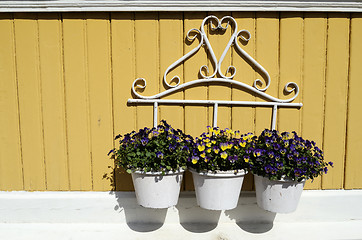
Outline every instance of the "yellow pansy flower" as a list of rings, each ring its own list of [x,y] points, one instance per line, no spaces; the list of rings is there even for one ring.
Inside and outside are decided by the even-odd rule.
[[[221,150],[224,151],[228,148],[228,145],[225,143],[221,143],[220,146]]]
[[[197,156],[193,156],[192,159],[192,163],[195,164],[197,163],[199,158]]]
[[[198,145],[198,150],[201,152],[205,150],[205,145]]]
[[[227,154],[226,152],[223,152],[220,154],[221,158],[226,159],[228,155]]]

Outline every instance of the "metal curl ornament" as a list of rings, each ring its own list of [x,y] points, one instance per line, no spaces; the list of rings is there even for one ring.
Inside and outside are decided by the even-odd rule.
[[[294,82],[289,82],[285,85],[284,89],[286,93],[287,92],[289,94],[293,92],[294,90],[294,94],[295,93],[293,97],[288,100],[292,101],[297,97],[299,93],[299,89],[298,85]]]
[[[132,86],[132,90],[133,94],[137,96],[139,98],[144,98],[142,99],[146,98],[138,93],[137,92],[135,89],[137,87],[143,89],[145,89],[147,85],[146,80],[143,78],[138,78],[133,82]],[[141,82],[142,82],[142,85],[139,85],[136,83]]]
[[[194,28],[192,29],[191,29],[187,32],[186,37],[190,42],[194,41],[197,37],[199,35],[201,39],[200,38],[200,42],[197,46],[182,57],[170,65],[166,70],[164,74],[163,80],[166,86],[170,87],[168,88],[173,88],[179,86],[179,85],[181,81],[179,76],[177,75],[176,75],[171,79],[170,83],[174,81],[176,78],[176,84],[174,85],[169,84],[167,80],[167,75],[170,71],[190,57],[196,53],[201,47],[203,43],[203,36],[200,30]],[[190,36],[190,32],[191,34],[192,32],[196,32],[197,33],[193,36]]]
[[[187,40],[193,42],[198,37],[200,43],[190,51],[169,66],[164,73],[163,80],[168,89],[151,96],[144,96],[137,92],[136,89],[145,89],[147,85],[145,78],[137,78],[132,85],[132,93],[139,99],[129,99],[128,103],[138,103],[147,104],[152,103],[154,107],[154,126],[157,126],[158,104],[174,104],[181,105],[190,104],[213,105],[214,109],[213,126],[217,126],[218,105],[232,106],[236,105],[253,106],[268,106],[273,108],[271,129],[275,129],[276,123],[277,109],[280,107],[301,107],[302,103],[290,103],[299,95],[299,88],[297,84],[293,82],[289,82],[284,86],[284,90],[287,94],[294,93],[294,95],[287,99],[279,99],[264,92],[269,88],[271,81],[269,73],[239,45],[239,40],[246,42],[250,41],[251,37],[250,32],[244,29],[239,31],[236,20],[230,16],[226,16],[220,19],[215,16],[207,16],[202,22],[200,29],[193,28],[188,31],[186,35]],[[263,99],[263,101],[258,101],[214,100],[206,100],[162,99],[161,98],[191,87],[195,87],[205,83],[210,84],[217,84],[228,83],[232,86],[238,86],[238,89],[244,89],[246,92]],[[206,65],[202,65],[199,70],[201,79],[192,80],[181,84],[181,78],[176,75],[171,78],[170,82],[167,81],[167,74],[176,67],[198,52],[201,47],[205,47],[209,54],[214,71],[210,74],[210,68]],[[237,69],[231,65],[227,68],[224,75],[221,70],[222,63],[231,46],[251,65],[263,76],[264,82],[260,79],[255,79],[252,86],[239,81],[233,80],[236,74]],[[231,36],[221,56],[217,59],[205,31],[205,26],[208,21],[212,32],[218,30],[225,31],[231,26]]]

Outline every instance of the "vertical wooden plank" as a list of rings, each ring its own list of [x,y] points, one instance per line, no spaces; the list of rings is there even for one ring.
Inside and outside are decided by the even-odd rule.
[[[39,68],[38,26],[36,14],[30,14],[20,13],[14,15],[16,57],[17,59],[17,68],[19,99],[19,105],[22,146],[23,165],[24,173],[24,190],[46,190],[44,155],[43,134],[41,98],[41,88]]]
[[[112,13],[111,18],[112,55],[113,99],[113,109],[114,135],[119,134],[124,134],[136,129],[136,107],[133,105],[127,105],[127,100],[132,97],[130,89],[135,78],[135,54],[134,31],[134,13]],[[118,169],[114,174],[115,188],[118,191],[122,190],[125,191],[129,191],[133,190],[133,186],[131,177],[128,173],[122,172]],[[116,146],[118,146],[118,142],[115,142]]]
[[[285,94],[284,88],[288,82],[294,82],[299,86],[301,86],[302,81],[303,61],[303,13],[281,13],[280,22],[280,69],[279,98],[284,99],[292,97],[294,92],[288,95]],[[277,118],[279,131],[286,131],[290,132],[295,131],[300,134],[300,120],[301,111],[296,108],[280,108],[278,112],[278,116]],[[295,103],[301,102],[302,98],[301,97],[303,89],[300,87],[300,93],[294,101]]]
[[[60,19],[60,15],[56,14],[50,14],[44,13],[39,19],[39,40],[41,85],[43,117],[44,139],[44,151],[46,166],[47,186],[47,190],[69,190],[69,182],[66,138],[65,111],[63,71],[62,42],[62,31]]]
[[[88,88],[88,84],[86,64],[86,43],[85,39],[86,35],[86,23],[84,14],[63,13],[63,30],[64,52],[64,69],[66,101],[66,118],[68,142],[69,174],[71,190],[92,190],[91,165],[89,123]]]
[[[110,64],[110,38],[109,13],[87,13],[87,45],[89,92],[90,117],[92,161],[93,190],[98,191],[111,190],[111,184],[107,179],[102,177],[106,174],[110,174],[111,169],[109,166],[113,167],[113,164],[110,165],[106,154],[112,148],[113,144],[112,99],[112,88]]]
[[[238,40],[239,46],[243,48],[249,55],[255,59],[255,13],[251,12],[237,12],[232,14],[238,25],[238,31],[244,29],[249,31],[251,35],[251,39],[247,42],[243,41],[240,37]],[[231,121],[232,121],[232,130],[239,130],[243,133],[254,132],[254,128],[255,108],[251,107],[232,107]],[[236,73],[234,80],[242,82],[252,86],[256,76],[255,71],[250,63],[245,60],[237,50],[233,50],[232,55],[232,64],[236,69]],[[233,87],[232,92],[232,100],[237,101],[255,101],[255,96],[241,88],[237,87]],[[253,182],[253,175],[250,173],[245,176],[242,190],[247,191],[253,190],[254,183]]]
[[[213,50],[215,54],[217,60],[220,61],[220,58],[225,49],[226,46],[230,39],[232,32],[232,22],[226,31],[217,30],[212,31],[209,23],[205,27],[208,31],[208,37]],[[209,100],[231,100],[231,85],[227,83],[223,84],[220,83],[216,84],[209,84]],[[221,128],[231,128],[231,106],[218,106],[218,120],[217,125]],[[231,64],[231,49],[229,49],[221,65],[220,69],[222,73],[227,76],[231,75],[230,73],[226,74],[227,69]],[[229,16],[232,14],[229,12],[212,12],[208,15],[214,15],[220,19],[224,16]],[[213,124],[213,106],[209,106],[209,125],[212,126]],[[210,63],[209,70],[210,68],[210,75],[214,69]],[[224,28],[227,24],[223,24]],[[217,75],[214,77],[222,77]],[[216,23],[213,21],[214,25]]]
[[[199,135],[206,130],[208,122],[207,108],[204,106],[185,106],[185,130],[187,134],[190,134],[195,137]],[[184,76],[185,82],[191,81],[199,78],[199,70],[202,65],[206,65],[207,61],[207,56],[204,49],[200,49],[196,54],[187,60],[184,64]],[[186,12],[184,14],[184,29],[185,35],[190,29],[194,28],[199,29],[203,19],[206,17],[206,13]],[[185,90],[185,99],[194,99],[206,100],[208,96],[208,90],[206,85],[201,85]],[[194,48],[199,44],[199,37],[190,43],[187,39],[184,49],[185,54]],[[193,190],[193,186],[192,177],[188,171],[185,175],[185,190]]]
[[[278,97],[279,86],[278,81],[279,83],[279,14],[272,12],[264,13],[259,11],[256,15],[256,45],[255,50],[256,59],[266,70],[269,74],[271,79],[271,83],[269,87],[266,91],[266,93],[274,97]],[[265,128],[271,129],[272,110],[270,107],[266,108],[262,107],[257,107],[255,113],[255,132],[258,136]],[[257,78],[261,80],[265,80],[265,76],[261,75],[257,70]],[[266,86],[264,82],[260,87],[264,88]],[[257,97],[256,100],[261,102],[261,98]]]
[[[21,155],[21,147],[19,123],[18,95],[15,60],[14,31],[13,26],[13,18],[11,14],[6,14],[2,13],[0,16],[0,32],[2,33],[0,36],[0,74],[1,78],[0,85],[0,107],[1,111],[0,126],[0,176],[0,190],[6,191],[19,190],[23,190],[23,169]]]
[[[326,160],[334,162],[334,168],[330,170],[330,172],[322,177],[322,189],[338,189],[343,187],[344,174],[346,127],[347,101],[348,72],[349,62],[349,26],[350,22],[349,18],[349,14],[330,13],[328,22],[327,60],[326,87],[325,110],[324,146],[325,158]]]
[[[255,31],[255,13],[251,12],[236,12],[232,14],[238,25],[238,31],[244,29],[249,31],[251,35],[251,39],[247,42],[243,41],[239,36],[238,42],[240,47],[248,53],[252,57],[255,59],[255,42],[256,38]],[[243,133],[254,132],[254,128],[255,108],[249,107],[232,107],[232,129],[239,130]],[[236,69],[236,74],[233,80],[239,81],[252,86],[256,75],[252,65],[251,66],[249,62],[245,61],[241,54],[234,47],[232,54],[232,64]],[[255,96],[244,89],[233,86],[232,93],[232,100],[237,101],[255,101]]]
[[[301,108],[302,114],[302,129],[301,133],[303,138],[315,141],[321,149],[323,145],[324,113],[325,77],[326,55],[327,25],[327,14],[323,13],[306,13],[304,20],[304,59],[303,63],[304,67],[303,74],[303,85],[299,87],[303,88],[303,107]],[[307,180],[305,189],[321,189],[321,178],[317,178],[312,182]]]
[[[203,106],[185,106],[185,130],[189,135],[197,136],[204,132],[208,123],[207,118],[207,109]],[[187,60],[184,65],[184,76],[185,82],[191,81],[200,78],[199,70],[202,65],[206,65],[207,61],[207,56],[203,47],[197,53]],[[194,28],[199,29],[203,19],[207,16],[205,13],[188,12],[184,14],[184,29],[185,35],[190,29]],[[202,85],[189,89],[185,89],[185,99],[197,99],[206,100],[208,96],[208,91],[206,85]],[[192,43],[186,39],[185,42],[184,52],[185,54],[194,48],[199,44],[199,38],[196,38]]]
[[[183,35],[182,13],[160,13],[159,22],[160,30],[160,75],[159,79],[160,83],[159,93],[168,89],[167,85],[164,84],[163,79],[163,75],[168,67],[175,61],[183,56],[183,46],[184,42]],[[161,105],[160,108],[160,115],[159,120],[164,119],[175,128],[183,129],[184,125],[183,122],[183,118],[184,114],[183,107],[179,105]],[[180,84],[184,83],[183,82],[183,66],[182,64],[178,66],[167,75],[167,80],[169,84],[174,85],[176,82],[170,82],[173,77],[177,75],[180,79]],[[184,99],[183,92],[179,92],[163,98],[165,99]]]
[[[156,94],[159,90],[159,36],[158,13],[153,12],[151,13],[135,13],[135,25],[136,63],[136,78],[144,78],[147,82],[147,87],[142,91],[141,95],[147,96]],[[137,108],[137,128],[149,127],[153,127],[153,107],[149,105],[143,106],[139,105]]]
[[[361,82],[362,70],[361,66],[362,58],[362,46],[361,42],[362,36],[362,13],[354,13],[351,17],[351,28],[350,51],[350,62],[348,96],[347,130],[346,160],[345,173],[345,189],[362,188],[362,177],[360,173],[361,165],[360,156],[360,152],[362,144],[362,128],[360,127],[362,120],[362,113],[361,109],[362,95],[359,93],[362,88],[362,80]]]

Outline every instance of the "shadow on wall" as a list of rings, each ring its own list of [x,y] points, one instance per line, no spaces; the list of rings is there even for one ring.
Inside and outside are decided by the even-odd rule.
[[[110,168],[110,173],[106,173],[103,175],[103,179],[105,179],[109,182],[111,191],[134,191],[131,174],[126,173],[125,170],[119,167],[115,168],[112,167],[114,166],[108,166],[109,170]]]

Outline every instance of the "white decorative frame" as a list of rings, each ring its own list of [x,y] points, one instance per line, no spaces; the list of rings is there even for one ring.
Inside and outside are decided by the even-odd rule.
[[[246,42],[250,40],[251,34],[246,30],[238,30],[237,24],[234,18],[227,16],[219,19],[215,16],[207,16],[202,23],[200,29],[192,29],[188,31],[187,36],[188,40],[193,41],[199,36],[200,40],[199,45],[169,66],[164,74],[163,80],[168,89],[160,93],[150,96],[143,96],[136,91],[137,87],[142,89],[146,88],[146,80],[143,78],[139,78],[134,81],[132,87],[132,92],[139,99],[128,99],[128,103],[154,104],[154,116],[153,123],[156,127],[158,123],[158,104],[169,104],[182,105],[189,104],[214,105],[213,126],[217,126],[218,105],[237,105],[260,106],[269,106],[273,108],[271,129],[275,129],[276,125],[277,107],[301,107],[302,103],[290,103],[296,98],[299,93],[299,88],[297,84],[293,82],[288,82],[285,86],[284,90],[288,93],[295,92],[294,96],[288,99],[278,99],[264,92],[270,85],[270,77],[267,71],[245,51],[239,46],[238,41],[239,37]],[[239,86],[254,93],[258,96],[270,101],[268,102],[246,101],[207,100],[189,100],[167,99],[160,99],[163,97],[186,88],[201,83],[228,83]],[[262,85],[264,83],[259,79],[255,79],[253,87],[233,79],[237,69],[233,66],[229,66],[224,76],[220,68],[227,53],[232,45],[237,49],[240,54],[254,65],[266,78],[266,86],[262,88],[258,88],[258,84]],[[207,77],[202,71],[209,73],[209,68],[205,65],[201,66],[199,72],[202,78],[181,84],[179,76],[174,76],[169,83],[166,78],[168,73],[177,66],[195,54],[204,44],[211,57],[211,61],[215,69],[213,73]],[[234,25],[234,30],[230,39],[219,60],[216,57],[205,31],[204,27],[207,22],[210,22],[210,26],[212,31],[219,29],[225,31],[229,26]],[[176,82],[172,86],[170,82]],[[193,31],[194,35],[190,35]],[[230,76],[226,76],[229,72]]]

